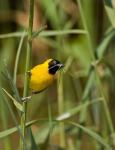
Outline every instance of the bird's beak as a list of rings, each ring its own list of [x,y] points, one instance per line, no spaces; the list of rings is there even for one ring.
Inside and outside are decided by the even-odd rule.
[[[62,63],[58,64],[59,68],[60,69],[64,67],[64,64],[60,64]]]

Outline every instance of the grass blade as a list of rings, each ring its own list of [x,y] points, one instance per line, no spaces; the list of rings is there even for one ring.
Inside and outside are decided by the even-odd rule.
[[[4,88],[1,89],[5,92],[3,93],[7,93],[6,94],[13,102],[17,109],[18,108],[22,113],[23,111],[23,109],[21,104],[16,100],[15,101],[15,97],[14,99]]]
[[[79,124],[72,122],[68,122],[71,124],[79,128],[85,132],[86,133],[93,138],[102,145],[106,148],[108,149],[106,150],[112,150],[112,147],[108,144],[106,142],[102,137],[93,131]]]

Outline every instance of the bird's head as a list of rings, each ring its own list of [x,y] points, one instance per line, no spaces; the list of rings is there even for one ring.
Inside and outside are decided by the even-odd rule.
[[[49,73],[53,75],[59,70],[65,66],[59,61],[55,59],[48,59],[47,61],[48,65],[48,69]]]

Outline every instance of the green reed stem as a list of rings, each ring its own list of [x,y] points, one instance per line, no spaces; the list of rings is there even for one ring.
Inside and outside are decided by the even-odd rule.
[[[105,112],[105,114],[107,122],[109,129],[109,130],[111,134],[114,133],[114,129],[112,121],[109,110],[107,103],[107,98],[106,100],[105,94],[103,90],[102,83],[101,85],[101,80],[98,73],[97,68],[97,67],[95,64],[94,66],[96,77],[97,82],[99,83],[98,86],[99,89],[102,97],[103,97],[104,101],[103,99],[103,105]],[[77,0],[81,16],[84,28],[87,32],[87,37],[88,41],[91,54],[92,59],[95,63],[96,61],[93,50],[94,49],[92,43],[91,37],[88,29],[85,17],[83,11],[82,5],[80,0]]]
[[[14,75],[13,80],[14,78],[14,84],[16,84],[16,79],[17,75],[18,67],[19,60],[22,47],[23,42],[25,35],[25,31],[24,31],[20,40],[19,46],[17,51],[15,63],[14,70]]]
[[[32,44],[32,40],[30,40],[32,37],[33,24],[34,8],[34,0],[30,0],[29,11],[29,22],[28,35],[27,50],[26,60],[25,75],[24,86],[23,97],[27,97],[29,93],[29,83],[30,77],[28,73],[27,73],[29,69],[30,71],[31,58]],[[25,140],[25,130],[26,118],[27,106],[27,102],[23,102],[23,112],[21,116],[21,126],[22,134]],[[25,148],[24,144],[21,138],[20,141],[20,150],[24,150]]]
[[[62,74],[59,78],[58,85],[58,107],[59,115],[62,115],[64,111],[64,105],[63,90],[63,78]],[[64,126],[64,122],[60,122],[59,126],[60,124],[60,145],[63,149],[64,148],[66,147],[65,136]]]

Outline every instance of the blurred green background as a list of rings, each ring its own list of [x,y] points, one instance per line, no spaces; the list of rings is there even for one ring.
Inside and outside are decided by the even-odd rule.
[[[33,135],[27,133],[27,139],[25,139],[28,149],[55,150],[103,150],[115,149],[115,134],[114,130],[115,124],[115,74],[115,0],[43,0],[35,0],[33,32],[37,32],[47,24],[47,28],[40,32],[41,33],[32,40],[32,60],[31,65],[32,67],[40,63],[49,58],[54,58],[59,60],[66,65],[60,73],[58,80],[50,87],[42,93],[32,96],[32,100],[28,101],[27,116],[27,120],[31,125],[30,121],[37,119],[37,123],[32,123],[31,127]],[[3,92],[2,88],[6,89],[8,93],[14,96],[11,83],[12,85],[17,77],[17,88],[21,98],[22,96],[23,88],[22,79],[25,69],[27,42],[26,31],[28,28],[29,0],[0,0],[0,150],[6,150],[19,149],[19,139],[20,135],[19,131],[15,132],[16,128],[20,122],[20,113],[6,93]],[[16,61],[19,57],[18,66],[15,79],[15,69]],[[58,121],[54,123],[54,118]],[[8,79],[8,73],[10,76]]]

